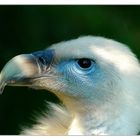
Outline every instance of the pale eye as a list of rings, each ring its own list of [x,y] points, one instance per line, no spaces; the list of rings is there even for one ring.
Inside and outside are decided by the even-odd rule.
[[[90,66],[91,68],[92,62],[90,59],[84,58],[80,58],[82,59],[77,60],[78,65],[82,68],[85,69],[89,68]]]

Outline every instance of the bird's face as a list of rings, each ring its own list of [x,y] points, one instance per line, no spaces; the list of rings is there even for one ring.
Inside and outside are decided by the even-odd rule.
[[[73,97],[77,99],[84,98],[82,99],[89,98],[98,101],[111,100],[116,92],[121,90],[119,82],[120,82],[120,72],[122,68],[123,70],[123,65],[120,67],[121,60],[117,58],[120,56],[125,59],[125,55],[119,53],[123,51],[123,47],[117,47],[122,44],[110,41],[106,40],[108,39],[89,37],[85,38],[81,38],[74,40],[53,45],[49,48],[45,50],[36,52],[29,54],[20,55],[15,57],[11,60],[6,65],[1,73],[0,81],[1,89],[2,91],[5,85],[23,86],[27,86],[31,87],[36,88],[46,89],[53,92],[57,95],[63,95]],[[115,89],[115,93],[113,92]]]

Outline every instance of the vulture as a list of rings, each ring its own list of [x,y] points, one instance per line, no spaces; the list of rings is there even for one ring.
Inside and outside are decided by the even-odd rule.
[[[113,40],[98,36],[83,36],[78,38],[54,44],[44,50],[42,50],[28,54],[22,54],[14,57],[5,65],[0,75],[0,92],[2,93],[5,86],[25,86],[36,89],[43,89],[49,91],[57,96],[62,102],[62,104],[48,103],[51,112],[49,115],[44,111],[43,115],[38,118],[38,123],[31,128],[22,128],[21,134],[24,135],[137,135],[140,130],[140,65],[139,61],[133,52],[126,45]]]

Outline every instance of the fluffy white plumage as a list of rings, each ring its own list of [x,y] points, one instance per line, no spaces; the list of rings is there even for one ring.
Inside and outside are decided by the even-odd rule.
[[[140,130],[140,65],[137,58],[135,56],[127,46],[118,42],[108,39],[100,37],[88,36],[52,45],[46,52],[50,49],[54,51],[53,58],[47,71],[41,70],[36,57],[36,63],[32,64],[25,61],[21,63],[26,63],[32,67],[37,67],[32,72],[30,68],[31,75],[28,75],[28,79],[32,77],[32,84],[27,86],[46,89],[57,95],[65,106],[61,106],[49,103],[52,112],[50,116],[44,112],[44,116],[38,119],[39,123],[32,128],[33,129],[24,128],[22,134],[39,135],[136,135]],[[6,84],[9,79],[6,76],[11,63],[16,63],[16,65],[21,67],[20,58],[22,61],[24,56],[20,55],[11,60],[4,69],[1,74],[1,81],[5,81]],[[90,68],[84,69],[79,67],[77,61],[84,58],[91,60],[91,64]],[[23,77],[27,76],[25,72],[29,66],[23,65],[27,68],[23,68],[20,72]],[[14,72],[14,77],[12,77],[15,81],[21,85],[21,80],[19,83],[19,78],[15,80],[15,74],[19,75],[19,68],[18,71]],[[10,76],[8,75],[11,79],[11,73]]]

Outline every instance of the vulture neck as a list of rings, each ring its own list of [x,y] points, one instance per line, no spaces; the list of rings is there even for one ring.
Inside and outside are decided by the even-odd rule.
[[[81,100],[80,99],[76,99],[66,96],[59,96],[59,97],[63,102],[67,109],[69,110],[73,117],[73,120],[69,129],[68,135],[132,135],[136,134],[135,135],[139,132],[138,129],[139,125],[137,121],[136,115],[132,113],[133,106],[130,105],[130,109],[128,105],[128,104],[123,102],[123,104],[118,104],[118,102],[112,101],[108,102],[107,104],[103,102],[100,104],[96,104],[92,102],[88,101],[85,102],[85,99]],[[136,113],[136,110],[134,110],[134,113]],[[119,99],[120,101],[122,100],[120,99]]]

